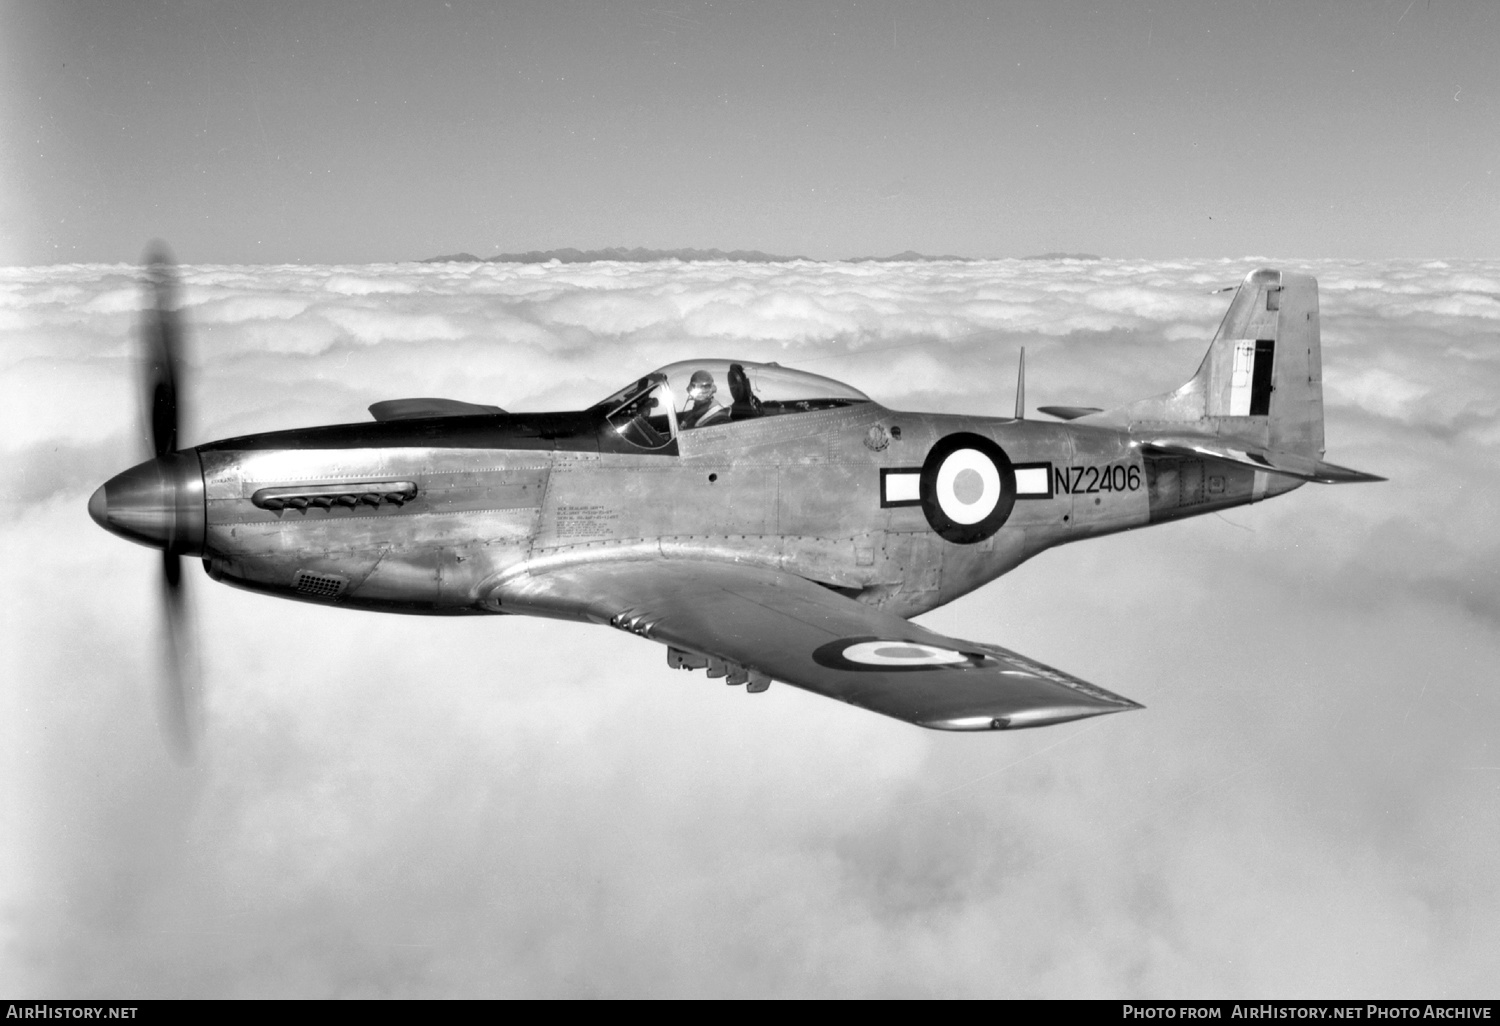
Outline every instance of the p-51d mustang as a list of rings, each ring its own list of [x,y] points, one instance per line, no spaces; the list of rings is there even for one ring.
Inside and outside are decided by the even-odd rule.
[[[168,265],[158,259],[151,277],[155,300],[145,333],[155,458],[117,475],[93,494],[88,511],[108,531],[163,550],[170,612],[183,556],[198,556],[213,579],[264,593],[358,610],[430,614],[526,614],[606,624],[667,645],[667,662],[761,692],[775,679],[925,727],[963,731],[1032,727],[1137,708],[1136,703],[1003,648],[946,637],[908,621],[998,577],[1051,546],[1260,501],[1304,484],[1383,480],[1324,462],[1317,285],[1306,275],[1256,269],[1241,284],[1198,372],[1181,389],[1114,409],[1041,407],[1065,423],[1024,420],[1021,384],[1014,419],[893,411],[838,381],[772,364],[716,359],[672,363],[578,412],[520,413],[444,399],[397,399],[371,405],[374,422],[286,430],[176,449],[177,315]]]

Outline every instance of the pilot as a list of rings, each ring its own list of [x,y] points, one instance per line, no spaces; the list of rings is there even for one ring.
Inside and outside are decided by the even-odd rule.
[[[717,389],[712,375],[707,370],[699,369],[692,374],[687,390],[688,401],[679,415],[679,426],[685,429],[706,425],[727,417],[729,410],[715,399]]]

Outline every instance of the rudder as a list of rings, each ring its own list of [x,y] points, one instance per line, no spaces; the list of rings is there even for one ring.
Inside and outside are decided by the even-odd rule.
[[[1193,383],[1202,378],[1206,417],[1219,421],[1217,433],[1264,441],[1269,448],[1319,457],[1324,451],[1318,287],[1313,276],[1262,269],[1249,273],[1237,292]]]

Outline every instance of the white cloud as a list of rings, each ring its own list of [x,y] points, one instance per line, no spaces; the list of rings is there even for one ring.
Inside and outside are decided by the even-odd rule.
[[[489,994],[1473,995],[1489,985],[1500,933],[1490,854],[1496,849],[1493,668],[1500,655],[1500,485],[1489,471],[1500,430],[1500,358],[1490,294],[1500,292],[1500,264],[1302,263],[1321,280],[1330,460],[1391,476],[1388,485],[1303,489],[1274,503],[1054,551],[926,619],[940,629],[1006,644],[1147,703],[1146,712],[1005,737],[931,734],[779,686],[759,698],[665,667],[659,648],[608,630],[540,621],[377,617],[275,602],[194,579],[210,683],[207,758],[187,773],[165,761],[151,709],[152,553],[99,532],[83,508],[100,479],[136,459],[128,356],[135,291],[129,267],[49,267],[0,273],[0,368],[7,397],[2,452],[13,488],[0,516],[8,685],[1,726],[8,861],[0,862],[0,982],[9,992],[67,996]],[[652,367],[702,352],[778,361],[842,378],[891,406],[1008,413],[1018,347],[1028,346],[1030,402],[1108,405],[1174,387],[1191,374],[1236,282],[1253,262],[995,262],[967,264],[186,267],[184,313],[193,328],[190,440],[362,417],[368,402],[404,395],[445,395],[517,409],[582,407]]]

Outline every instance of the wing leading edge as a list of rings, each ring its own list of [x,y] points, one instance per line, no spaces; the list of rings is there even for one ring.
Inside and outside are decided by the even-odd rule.
[[[740,564],[664,559],[635,559],[534,569],[501,582],[492,594],[503,610],[607,623],[677,648],[727,662],[822,695],[932,729],[985,730],[1039,726],[1139,708],[1139,704],[1002,648],[947,637],[788,573]]]

